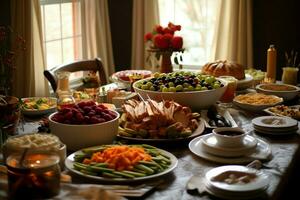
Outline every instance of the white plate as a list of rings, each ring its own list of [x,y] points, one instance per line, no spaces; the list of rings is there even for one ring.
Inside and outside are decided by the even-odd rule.
[[[230,113],[227,109],[225,111],[221,109],[218,109],[218,113],[231,123],[232,126],[230,127],[238,127],[238,126],[235,121],[232,117]],[[204,122],[206,127],[209,128],[219,128],[215,126],[211,126],[209,123],[209,119],[210,120],[207,116],[207,110],[201,110],[201,118],[202,118]]]
[[[251,87],[253,84],[253,77],[249,74],[245,74],[245,79],[239,80],[237,82],[237,90],[244,90]]]
[[[203,135],[193,139],[189,144],[189,148],[191,152],[200,157],[207,160],[219,163],[228,164],[239,164],[248,163],[252,161],[257,159],[260,160],[267,160],[270,158],[271,154],[271,149],[269,144],[261,139],[257,138],[257,144],[255,150],[252,154],[239,157],[230,158],[213,155],[205,152],[203,146],[202,139]]]
[[[119,138],[128,140],[133,142],[154,143],[158,143],[181,142],[190,140],[200,135],[204,132],[205,128],[204,120],[202,118],[199,122],[198,128],[189,136],[185,138],[181,138],[167,139],[147,139],[139,138],[129,137],[123,136],[118,134],[117,137]]]
[[[260,133],[262,133],[268,135],[275,135],[273,136],[278,135],[276,136],[288,135],[297,133],[298,128],[293,130],[282,131],[278,131],[268,130],[262,129],[255,127],[254,126],[254,130]]]
[[[294,127],[296,126],[297,128],[298,124],[297,120],[295,120],[291,118],[287,117],[273,116],[260,116],[262,117],[257,117],[252,120],[252,122],[255,126],[259,127],[275,129],[281,129]],[[268,123],[272,120],[277,121],[283,123],[281,124],[272,124]]]
[[[244,103],[239,102],[234,99],[233,102],[236,106],[240,107],[241,109],[253,112],[260,112],[269,107],[271,107],[282,103],[284,99],[274,96],[279,99],[279,102],[272,104],[267,104],[259,105]]]
[[[227,148],[219,146],[216,139],[212,133],[207,135],[202,136],[202,146],[203,150],[209,153],[217,156],[226,157],[238,157],[243,156],[247,154],[253,153],[257,144],[257,142],[256,138],[253,137],[248,135],[245,138],[243,142],[243,147]]]
[[[55,112],[57,107],[56,104],[57,98],[51,97],[29,97],[27,98],[23,98],[20,100],[25,101],[27,99],[35,99],[46,98],[50,100],[51,102],[55,102],[55,105],[47,109],[42,110],[32,109],[26,109],[22,107],[21,109],[23,114],[26,115],[30,116],[34,116],[43,115]]]
[[[246,199],[261,195],[267,188],[269,184],[269,179],[267,175],[261,171],[251,168],[243,166],[235,165],[230,165],[214,168],[207,172],[205,176],[206,188],[208,192],[216,196],[233,199]],[[243,172],[254,174],[257,176],[252,182],[245,184],[228,184],[223,182],[213,181],[213,178],[226,171],[230,171]]]
[[[269,114],[275,116],[277,116],[290,117],[288,116],[277,113],[271,111],[271,107],[264,109],[264,113],[265,112]],[[294,109],[299,109],[300,107],[300,105],[295,105],[293,106],[289,106],[289,108]]]
[[[169,157],[171,161],[171,163],[169,167],[164,171],[159,173],[143,177],[133,178],[134,179],[115,178],[114,179],[103,177],[89,175],[82,173],[79,171],[75,170],[73,166],[74,162],[74,155],[83,153],[81,150],[77,151],[70,155],[65,159],[65,165],[67,169],[76,174],[84,177],[100,181],[107,182],[111,182],[124,183],[133,182],[151,179],[159,177],[164,175],[174,170],[176,167],[178,163],[178,161],[176,157],[172,154],[164,150],[156,148],[161,152],[161,153]]]

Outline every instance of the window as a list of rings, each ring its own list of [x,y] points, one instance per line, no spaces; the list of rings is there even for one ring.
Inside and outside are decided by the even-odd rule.
[[[183,65],[187,65],[191,68],[195,68],[200,66],[204,64],[210,60],[214,34],[216,28],[218,13],[217,15],[220,0],[158,0],[159,4],[159,10],[160,20],[161,24],[165,26],[170,22],[181,25],[182,27],[181,31],[177,32],[177,34],[182,36],[184,40],[184,44],[185,52],[183,58]]]
[[[40,0],[41,6],[41,13],[42,17],[44,44],[44,48],[45,58],[47,69],[50,69],[58,65],[80,59],[82,58],[82,41],[80,15],[80,0]],[[73,73],[71,79],[83,75],[79,73]]]

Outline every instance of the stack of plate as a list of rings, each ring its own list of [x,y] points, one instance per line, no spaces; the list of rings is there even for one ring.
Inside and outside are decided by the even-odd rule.
[[[234,147],[224,147],[219,144],[214,134],[213,133],[201,136],[200,136],[193,139],[189,144],[189,148],[191,152],[200,157],[207,160],[219,163],[228,164],[240,164],[252,162],[254,160],[268,160],[271,155],[271,149],[269,144],[263,140],[252,136],[247,134],[244,139],[243,145]]]
[[[225,147],[218,145],[218,143],[216,137],[214,137],[214,134],[210,134],[203,137],[202,138],[202,146],[204,151],[211,154],[218,156],[225,157],[237,157],[246,155],[250,154],[254,152],[257,144],[257,139],[248,135],[247,134],[245,138],[243,141],[243,145],[235,147]]]
[[[283,135],[295,133],[298,129],[298,121],[288,117],[274,116],[261,116],[263,117],[258,117],[253,119],[252,122],[254,129],[255,130],[258,132],[271,135]]]
[[[255,169],[243,166],[235,165],[224,166],[215,168],[207,172],[205,176],[205,188],[207,192],[215,196],[220,197],[224,199],[251,199],[259,197],[265,195],[269,184],[269,180],[267,175],[260,171]],[[250,179],[250,182],[244,183],[232,183],[230,184],[225,181],[216,180],[217,175],[224,176],[225,173],[231,174],[236,173],[252,174],[256,178]]]

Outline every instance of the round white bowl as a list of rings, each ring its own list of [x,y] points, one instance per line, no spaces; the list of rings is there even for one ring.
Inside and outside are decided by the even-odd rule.
[[[28,98],[23,98],[20,100],[24,101],[28,99],[33,99],[37,100],[41,98],[45,98],[49,100],[49,101],[54,104],[53,105],[47,109],[41,110],[31,109],[27,109],[23,107],[21,107],[22,113],[25,115],[30,116],[34,116],[43,115],[55,112],[56,110],[57,104],[56,106],[57,98],[53,97],[26,97]]]
[[[217,128],[212,131],[217,141],[217,144],[222,147],[242,147],[243,145],[243,141],[246,135],[245,131],[243,129],[236,127],[235,128],[229,127],[223,127],[221,128]],[[236,132],[241,133],[238,135],[230,135],[220,134],[220,132],[226,132],[224,131],[232,132]]]
[[[266,108],[274,106],[282,103],[283,102],[283,98],[281,98],[275,95],[272,95],[273,97],[278,99],[278,102],[277,103],[269,104],[254,104],[244,103],[236,100],[236,99],[237,98],[233,99],[233,104],[244,110],[246,110],[252,112],[263,112]],[[254,92],[253,95],[255,94]]]
[[[256,86],[256,90],[261,93],[275,95],[284,99],[284,101],[288,101],[293,99],[299,94],[300,88],[296,86],[287,84],[283,84],[275,83],[273,84],[260,84]],[[266,85],[282,85],[294,88],[294,90],[288,90],[284,91],[274,90],[264,89],[263,86]]]
[[[143,90],[137,87],[137,83],[138,84],[146,80],[149,80],[149,78],[145,79],[143,79],[135,82],[133,85],[135,92],[139,94],[143,99],[147,99],[150,98],[153,100],[159,101],[166,100],[173,100],[178,103],[189,107],[193,109],[206,109],[208,108],[219,100],[225,91],[227,86],[227,82],[217,78],[217,80],[222,81],[220,82],[224,84],[224,86],[217,89],[208,90],[200,91],[175,92],[161,92],[157,91]]]
[[[101,123],[96,124],[80,125],[75,125],[59,123],[52,120],[54,113],[49,116],[49,124],[51,132],[55,135],[59,137],[62,142],[67,145],[67,149],[70,150],[75,151],[83,148],[105,144],[111,144],[115,138],[118,132],[119,121],[118,119],[120,115],[117,111],[112,111],[116,113],[117,117],[113,120]]]

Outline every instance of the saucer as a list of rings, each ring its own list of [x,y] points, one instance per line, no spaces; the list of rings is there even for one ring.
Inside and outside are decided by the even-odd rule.
[[[247,167],[243,166],[235,165],[229,165],[225,166],[214,168],[207,172],[205,176],[205,187],[208,192],[218,197],[233,199],[247,199],[257,197],[263,194],[266,190],[268,188],[269,182],[268,176],[264,173],[262,171]],[[214,180],[217,176],[225,173],[229,171],[232,172],[252,174],[256,176],[253,180],[247,183],[239,184],[240,183],[231,184],[221,181]]]
[[[202,136],[201,141],[202,139],[202,146],[204,151],[211,154],[223,157],[237,157],[252,153],[255,149],[257,142],[256,138],[253,137],[249,135],[246,135],[243,141],[243,142],[242,146],[238,147],[229,147],[231,148],[219,146],[215,136],[213,134],[209,134],[207,135]]]
[[[259,127],[275,129],[281,129],[293,127],[298,127],[298,121],[288,117],[272,116],[261,116],[263,117],[258,117],[253,119],[252,122],[255,126]]]
[[[269,144],[263,140],[256,137],[257,143],[255,147],[255,148],[251,154],[238,157],[223,157],[214,155],[205,151],[205,148],[203,144],[202,139],[205,135],[204,136],[200,136],[193,139],[189,144],[189,148],[191,152],[200,157],[207,160],[219,163],[228,164],[242,164],[251,162],[256,159],[261,160],[267,160],[270,158],[271,154],[271,148]]]

